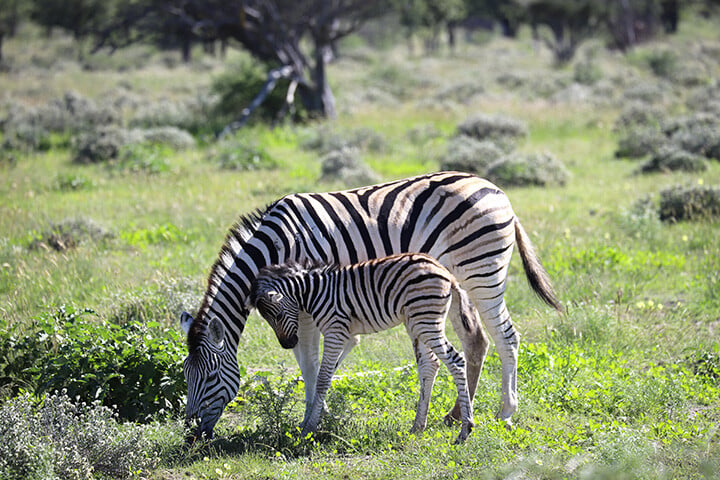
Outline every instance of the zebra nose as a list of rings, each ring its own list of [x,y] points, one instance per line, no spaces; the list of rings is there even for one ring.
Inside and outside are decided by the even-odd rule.
[[[288,337],[278,337],[278,339],[282,347],[286,349],[291,349],[295,347],[297,345],[298,341],[298,335],[294,334]]]

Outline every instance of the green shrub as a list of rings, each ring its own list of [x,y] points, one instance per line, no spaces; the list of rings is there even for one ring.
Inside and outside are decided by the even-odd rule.
[[[238,118],[244,109],[249,106],[256,96],[261,92],[265,85],[270,67],[261,63],[247,59],[231,66],[224,72],[214,79],[211,88],[212,93],[217,96],[217,101],[214,105],[211,114],[214,118],[224,123],[228,123]],[[260,119],[267,122],[275,120],[285,104],[285,99],[289,84],[289,79],[280,79],[273,90],[255,111],[249,121]]]
[[[14,391],[31,386],[37,393],[64,391],[71,397],[88,402],[96,401],[116,411],[120,418],[145,422],[156,414],[179,413],[184,406],[185,384],[182,372],[182,362],[185,355],[184,344],[176,330],[162,328],[158,322],[130,322],[120,325],[106,322],[101,319],[85,320],[93,311],[62,307],[55,312],[41,316],[22,328],[8,326],[3,319],[0,340],[0,387]]]
[[[489,166],[495,162],[504,155],[503,150],[490,140],[480,141],[468,136],[463,135],[452,138],[447,145],[447,150],[440,162],[441,169],[446,170],[455,170],[475,173],[484,176]]]
[[[197,133],[210,133],[220,129],[225,125],[224,120],[215,118],[215,111],[218,107],[218,95],[201,91],[192,96],[177,100],[166,98],[157,101],[143,102],[133,110],[128,123],[130,127],[141,128],[165,127],[171,126]]]
[[[664,49],[662,50],[654,50],[646,54],[645,61],[655,75],[659,77],[669,79],[675,76],[678,70],[678,66],[679,60],[678,55],[673,51]]]
[[[6,401],[0,405],[0,478],[11,480],[63,480],[103,478],[124,478],[135,477],[156,466],[165,452],[181,443],[183,429],[177,425],[140,425],[119,424],[111,409],[95,403],[75,403],[65,394],[44,395],[37,399],[25,394]]]
[[[513,186],[541,186],[564,185],[569,177],[569,173],[561,162],[548,152],[540,154],[511,154],[499,160],[489,167],[487,174],[488,179],[502,187]]]
[[[500,115],[492,115],[478,114],[468,118],[458,125],[458,134],[465,135],[480,140],[491,140],[506,150],[511,149],[518,141],[527,137],[528,133],[527,126],[522,122],[516,119]]]
[[[642,165],[640,169],[642,173],[659,172],[685,171],[692,172],[703,171],[707,169],[708,165],[705,158],[686,151],[673,146],[664,146],[654,153],[649,160]]]
[[[640,127],[631,128],[618,140],[618,147],[614,155],[619,158],[640,158],[652,154],[667,145],[668,141],[667,137],[655,127],[640,126]]]
[[[593,85],[603,78],[603,72],[591,56],[587,56],[587,57],[579,61],[574,65],[573,74],[573,78],[575,82],[585,85]]]
[[[348,186],[357,186],[366,185],[379,182],[379,178],[361,159],[357,151],[349,148],[330,152],[321,159],[321,174],[320,181],[330,182],[339,181]]]
[[[720,216],[720,187],[698,186],[677,186],[661,191],[659,212],[661,220],[666,221],[699,220],[704,220],[714,218]]]
[[[246,171],[253,170],[271,170],[279,167],[278,161],[257,141],[247,136],[238,136],[226,138],[219,141],[212,147],[208,151],[207,158],[218,163],[219,167],[226,170]]]

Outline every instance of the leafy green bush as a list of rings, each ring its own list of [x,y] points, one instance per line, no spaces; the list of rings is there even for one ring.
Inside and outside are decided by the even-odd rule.
[[[169,171],[171,167],[169,160],[174,151],[171,148],[163,144],[142,141],[141,143],[133,143],[125,145],[121,147],[117,159],[109,165],[111,170],[122,172],[128,172],[152,174],[157,174]]]
[[[39,480],[94,479],[98,474],[105,478],[124,478],[135,477],[154,467],[167,452],[182,442],[182,427],[176,424],[156,425],[140,425],[119,424],[112,410],[97,403],[75,403],[65,394],[44,395],[35,400],[27,393],[0,404],[0,478],[11,480]]]
[[[654,153],[649,160],[642,165],[640,169],[642,173],[659,172],[685,171],[692,172],[703,171],[707,169],[708,165],[705,158],[694,154],[673,146],[664,146]]]
[[[469,172],[484,175],[488,167],[502,157],[504,154],[503,150],[492,141],[488,140],[480,141],[468,136],[461,135],[451,139],[448,143],[446,153],[439,164],[442,170],[455,170]]]
[[[149,128],[142,131],[143,141],[152,144],[160,144],[165,145],[175,150],[181,150],[196,147],[196,142],[193,136],[185,130],[174,126],[161,126],[159,127]]]
[[[164,329],[156,322],[129,322],[123,325],[112,324],[101,319],[85,320],[86,315],[92,315],[93,311],[62,307],[54,313],[42,315],[23,328],[12,328],[3,321],[0,339],[0,387],[14,391],[31,386],[37,393],[64,391],[70,396],[88,402],[98,401],[105,406],[115,409],[122,419],[146,421],[156,414],[181,412],[184,404],[185,384],[182,372],[182,362],[185,354],[183,341],[175,330]]]
[[[547,152],[540,154],[511,154],[499,160],[489,167],[487,173],[487,178],[502,187],[511,186],[539,186],[564,185],[569,177],[569,173],[562,163],[555,157]]]
[[[253,100],[261,91],[267,81],[268,66],[258,62],[247,59],[243,59],[242,61],[230,66],[227,70],[214,79],[211,88],[212,93],[219,97],[212,110],[211,115],[223,123],[228,123],[239,117],[243,110],[250,105]],[[261,119],[267,122],[275,120],[278,114],[285,104],[285,95],[289,86],[289,79],[280,79],[274,89],[254,113],[250,120]]]
[[[85,176],[80,174],[69,174],[57,173],[54,178],[52,184],[52,188],[59,191],[73,191],[84,190],[92,188],[93,184],[92,180]]]
[[[510,149],[519,141],[528,136],[528,130],[526,124],[516,119],[500,115],[494,115],[478,114],[468,118],[458,125],[457,129],[459,134],[464,135],[480,140],[491,140],[506,150]]]
[[[677,186],[661,191],[659,212],[661,220],[666,221],[699,220],[704,220],[714,218],[720,216],[720,187],[700,186]]]
[[[654,128],[656,131],[660,126],[660,122],[664,114],[663,110],[659,107],[642,102],[634,101],[626,103],[614,124],[614,130],[620,132],[639,127],[646,128]]]

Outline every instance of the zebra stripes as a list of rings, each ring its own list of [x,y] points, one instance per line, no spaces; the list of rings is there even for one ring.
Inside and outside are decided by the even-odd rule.
[[[250,301],[273,328],[280,343],[285,348],[293,348],[298,343],[299,313],[304,311],[312,317],[312,327],[319,329],[324,337],[323,355],[316,387],[313,408],[303,428],[302,436],[316,429],[332,376],[344,357],[358,341],[353,338],[360,334],[376,333],[404,323],[415,349],[421,384],[421,390],[412,431],[419,432],[425,429],[432,389],[441,360],[447,366],[455,381],[460,402],[462,427],[457,442],[464,442],[473,427],[472,414],[465,373],[465,361],[445,336],[445,319],[453,302],[464,325],[469,324],[474,314],[469,300],[450,273],[434,259],[424,254],[401,254],[343,267],[317,267],[308,269],[294,263],[265,267],[259,273],[251,289]]]
[[[250,311],[249,296],[251,284],[262,267],[289,261],[345,265],[401,253],[427,253],[450,271],[469,295],[479,315],[458,331],[465,354],[469,396],[473,398],[488,346],[480,320],[492,337],[502,362],[502,401],[498,417],[507,422],[517,407],[516,380],[518,337],[504,303],[505,279],[514,244],[518,246],[530,285],[548,304],[560,309],[547,276],[533,251],[529,240],[514,213],[506,195],[493,184],[474,175],[457,172],[440,172],[342,192],[293,194],[280,199],[265,209],[247,216],[231,228],[209,276],[207,288],[196,318],[187,315],[183,324],[187,334],[189,360],[185,372],[188,383],[188,416],[201,418],[200,434],[210,435],[220,413],[212,406],[229,401],[225,392],[236,392],[239,385],[239,370],[235,359],[240,338]],[[293,349],[306,384],[306,415],[312,407],[319,366],[319,330],[307,329],[300,332],[297,346]],[[217,355],[221,363],[216,375],[202,368],[208,355]],[[216,352],[204,347],[212,343],[213,338],[222,338],[221,352]],[[447,420],[460,418],[460,405],[457,401]],[[216,332],[208,334],[211,325]]]

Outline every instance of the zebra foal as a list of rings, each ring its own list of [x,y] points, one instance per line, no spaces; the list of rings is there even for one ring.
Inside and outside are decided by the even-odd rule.
[[[432,390],[441,360],[447,366],[456,384],[460,409],[461,430],[456,442],[463,443],[474,426],[472,409],[465,372],[465,360],[444,335],[445,321],[453,303],[458,307],[460,321],[466,326],[473,321],[475,314],[469,298],[449,271],[433,258],[424,254],[401,254],[344,266],[324,266],[307,268],[296,263],[269,266],[261,269],[251,287],[250,302],[271,325],[282,347],[290,349],[297,345],[303,330],[318,329],[324,335],[324,348],[311,411],[303,426],[303,436],[317,428],[333,374],[349,351],[357,342],[357,335],[375,333],[403,323],[413,343],[421,385],[412,433],[425,429]]]

